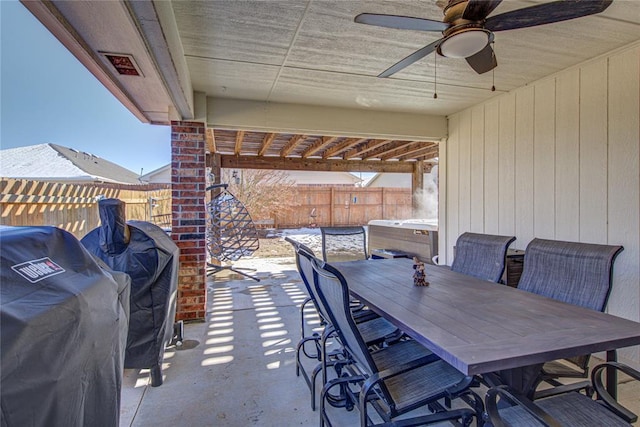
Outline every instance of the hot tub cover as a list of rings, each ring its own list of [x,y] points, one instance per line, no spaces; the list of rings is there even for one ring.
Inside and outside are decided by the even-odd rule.
[[[118,426],[124,353],[128,323],[129,279],[127,275],[106,270],[85,249],[72,234],[54,227],[0,227],[0,344],[1,348],[0,381],[0,426]]]

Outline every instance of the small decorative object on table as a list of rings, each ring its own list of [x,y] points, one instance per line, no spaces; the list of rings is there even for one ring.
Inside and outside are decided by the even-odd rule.
[[[429,282],[426,279],[425,267],[423,262],[419,261],[417,257],[413,258],[414,263],[413,268],[415,271],[413,277],[415,286],[428,286]]]

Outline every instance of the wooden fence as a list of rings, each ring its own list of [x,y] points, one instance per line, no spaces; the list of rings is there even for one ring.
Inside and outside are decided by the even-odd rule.
[[[127,220],[140,220],[149,221],[152,216],[171,214],[171,189],[166,185],[141,185],[137,186],[108,184],[67,184],[52,182],[6,179],[0,179],[0,225],[53,225],[68,231],[80,238],[99,225],[99,217],[97,200],[101,197],[120,199],[126,203]]]
[[[275,213],[274,218],[274,226],[281,228],[293,228],[313,226],[330,226],[363,225],[374,219],[407,219],[412,217],[412,199],[410,189],[394,188],[325,187],[297,187],[298,194],[296,198],[297,204],[288,211]]]
[[[9,179],[0,179],[0,225],[52,225],[66,230],[80,238],[99,225],[98,197],[117,198],[125,202],[127,219],[155,222],[162,226],[170,226],[171,204],[171,189],[166,185],[145,185],[135,186],[100,184],[75,184]],[[269,227],[292,228],[320,226],[364,225],[373,219],[405,219],[413,217],[410,189],[390,188],[324,187],[298,187],[297,204],[287,211],[274,213],[273,218],[253,218],[257,224]]]

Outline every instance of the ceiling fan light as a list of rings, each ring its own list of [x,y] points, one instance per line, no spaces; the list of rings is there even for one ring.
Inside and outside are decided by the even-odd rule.
[[[489,34],[484,31],[466,31],[452,35],[444,40],[439,47],[440,52],[443,56],[451,58],[467,58],[479,52],[487,45],[489,38]]]

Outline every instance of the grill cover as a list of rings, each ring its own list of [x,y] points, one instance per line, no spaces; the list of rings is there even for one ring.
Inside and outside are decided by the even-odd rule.
[[[0,380],[0,426],[118,426],[124,350],[127,336],[130,281],[126,274],[109,271],[88,253],[72,234],[54,227],[0,227],[0,345],[1,349]]]
[[[172,339],[176,305],[177,283],[179,249],[167,234],[159,227],[151,223],[139,221],[126,221],[123,202],[116,199],[104,199],[99,202],[101,226],[88,233],[81,241],[89,251],[104,261],[111,269],[127,273],[131,278],[130,320],[124,368],[151,368],[152,385],[156,386],[162,384],[161,371],[165,345]]]

